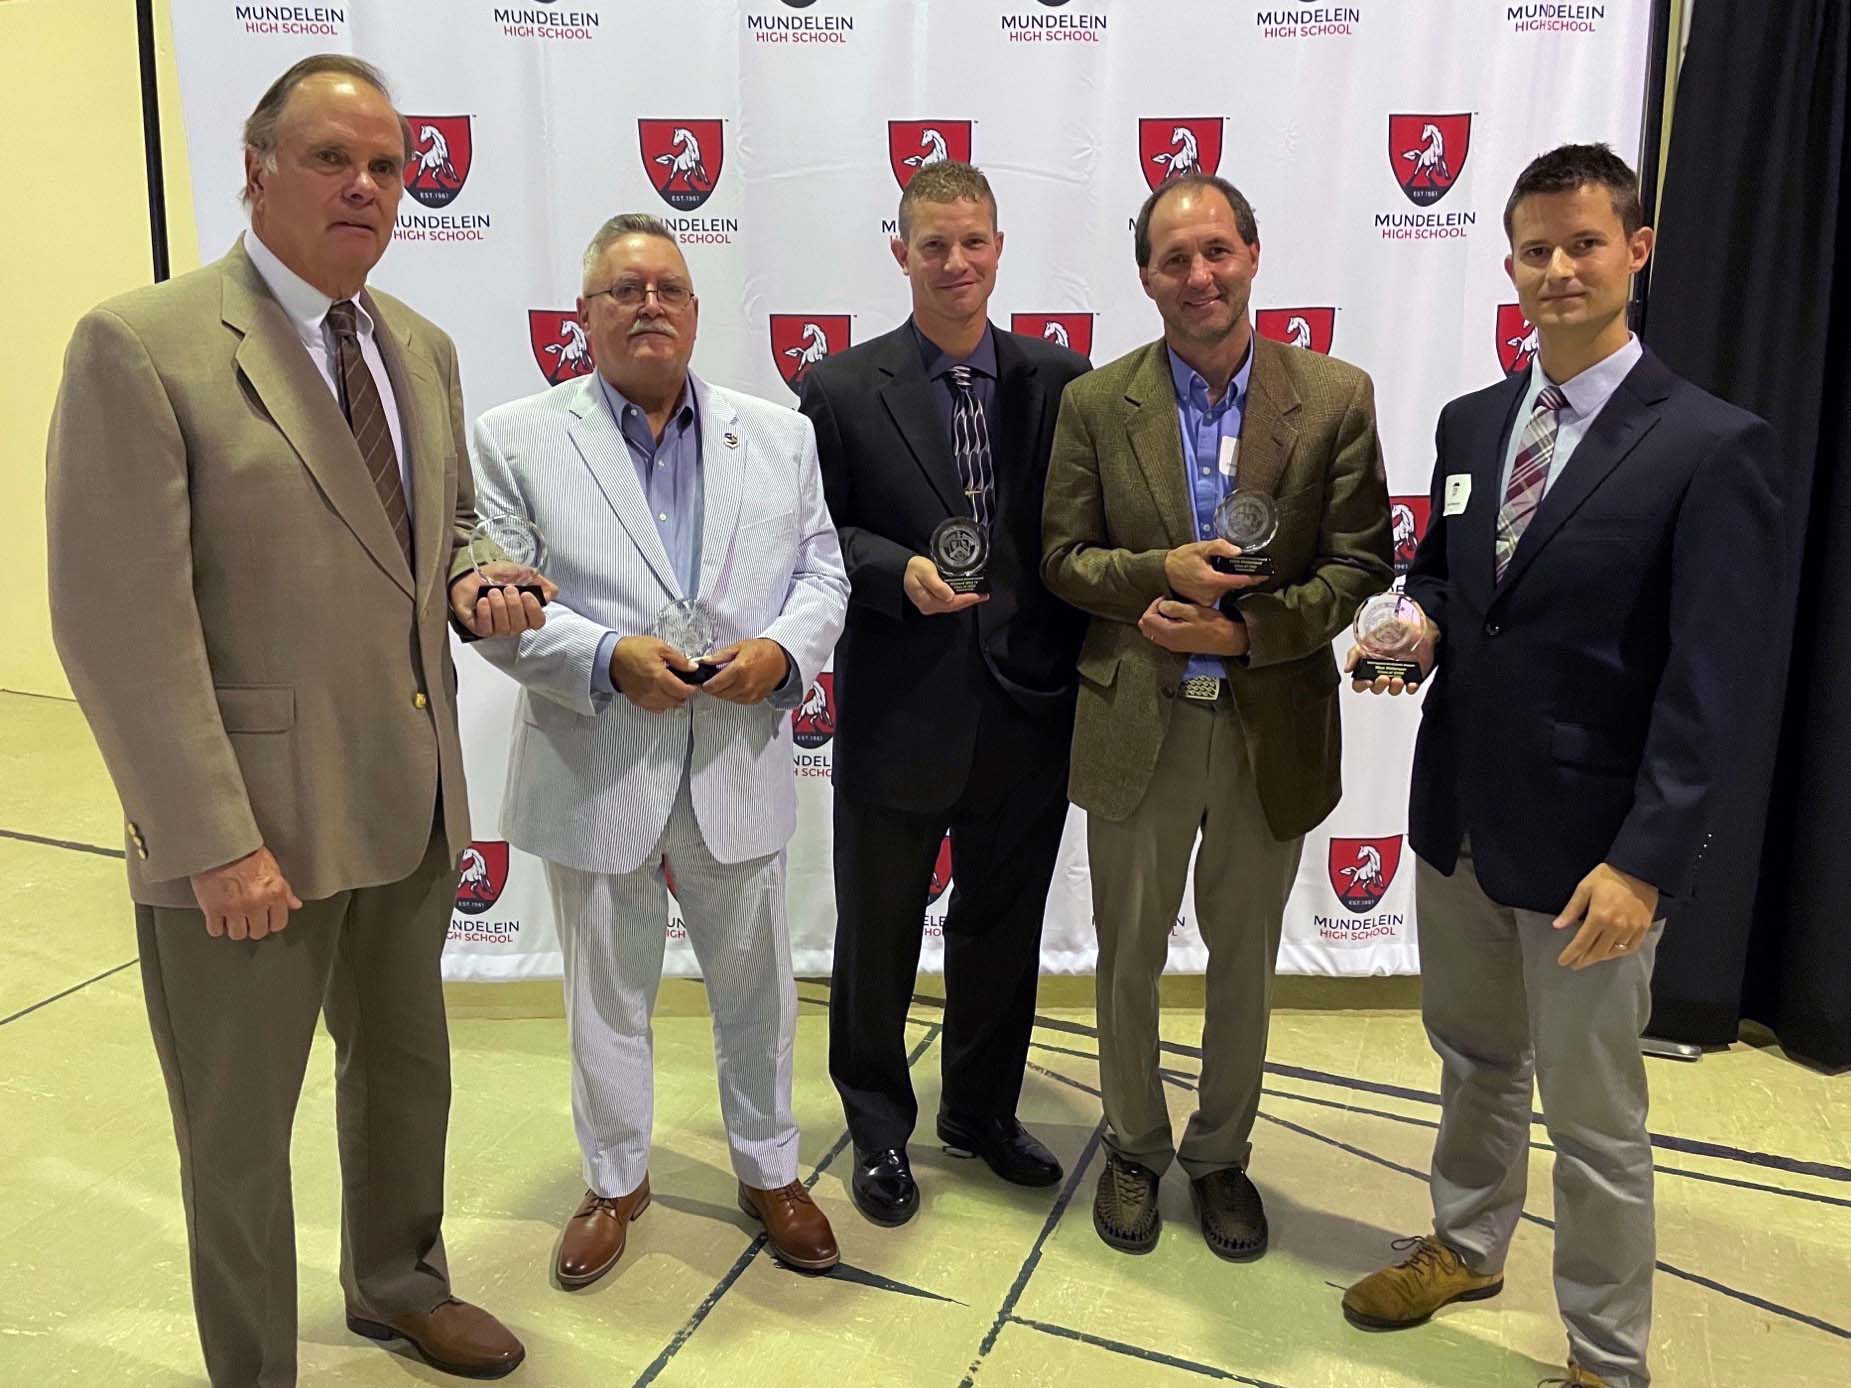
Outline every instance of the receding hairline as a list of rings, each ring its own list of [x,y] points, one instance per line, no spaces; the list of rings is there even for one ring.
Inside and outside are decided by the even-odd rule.
[[[592,284],[593,276],[604,270],[613,252],[631,241],[660,241],[672,248],[682,267],[683,273],[692,289],[693,283],[692,271],[678,239],[671,233],[667,234],[644,228],[627,228],[614,233],[601,245],[596,244],[597,237],[588,247],[582,263],[581,292],[606,286]]]

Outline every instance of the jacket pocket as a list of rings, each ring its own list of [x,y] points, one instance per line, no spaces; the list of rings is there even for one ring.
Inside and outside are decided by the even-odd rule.
[[[219,685],[214,690],[225,731],[232,733],[265,733],[284,732],[293,728],[295,720],[294,691],[291,685]]]
[[[1633,740],[1611,731],[1570,723],[1555,723],[1551,736],[1551,756],[1556,763],[1619,775],[1633,775],[1639,763],[1639,748]]]
[[[1077,662],[1077,672],[1084,680],[1101,687],[1109,687],[1113,682],[1123,653],[1115,648],[1101,651],[1083,651]]]

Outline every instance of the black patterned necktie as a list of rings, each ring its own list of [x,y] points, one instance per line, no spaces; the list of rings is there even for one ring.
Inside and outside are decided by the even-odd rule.
[[[948,368],[954,387],[952,419],[953,452],[962,487],[971,501],[972,517],[987,531],[992,517],[994,474],[987,423],[982,406],[972,388],[972,368],[964,363]]]
[[[358,336],[357,308],[351,301],[343,300],[330,305],[326,318],[336,337],[342,405],[379,499],[409,565],[414,563],[407,502],[384,405],[374,378],[362,354]]]

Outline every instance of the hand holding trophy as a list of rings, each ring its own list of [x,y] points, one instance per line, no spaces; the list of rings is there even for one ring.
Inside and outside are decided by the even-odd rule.
[[[694,685],[704,684],[719,672],[720,667],[705,660],[715,648],[718,635],[718,621],[711,608],[702,599],[676,599],[662,608],[653,622],[650,633],[680,654],[695,667],[690,671],[673,671],[683,681]]]
[[[545,555],[544,539],[538,527],[524,516],[508,513],[481,518],[472,530],[468,550],[471,561],[482,580],[484,593],[493,588],[514,587],[524,594],[531,594],[543,607],[549,602],[539,574]]]
[[[1410,692],[1425,678],[1419,653],[1425,639],[1427,622],[1419,603],[1402,592],[1392,589],[1372,597],[1359,608],[1351,628],[1356,650],[1350,678],[1362,684],[1372,684],[1379,680],[1401,681]]]
[[[930,537],[930,557],[944,583],[954,594],[985,593],[989,591],[986,569],[990,546],[988,534],[979,522],[968,516],[954,516],[940,523]]]
[[[1216,507],[1214,521],[1217,535],[1242,551],[1238,556],[1213,556],[1209,562],[1219,573],[1270,576],[1277,572],[1272,559],[1261,552],[1276,536],[1279,524],[1277,504],[1269,492],[1236,489],[1224,497]]]

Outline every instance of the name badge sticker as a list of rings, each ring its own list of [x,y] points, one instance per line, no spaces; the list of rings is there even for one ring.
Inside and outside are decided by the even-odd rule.
[[[1443,515],[1448,517],[1460,514],[1465,511],[1470,496],[1472,479],[1471,474],[1454,474],[1447,477],[1443,505]]]
[[[1238,464],[1239,440],[1234,437],[1222,437],[1219,444],[1218,467],[1222,477],[1231,479],[1235,477]]]

